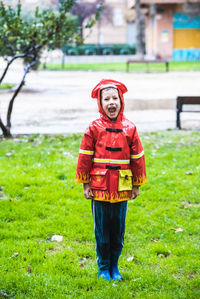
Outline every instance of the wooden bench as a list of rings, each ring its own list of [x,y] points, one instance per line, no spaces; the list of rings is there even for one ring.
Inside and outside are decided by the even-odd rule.
[[[126,68],[127,72],[129,72],[129,67],[130,63],[146,63],[148,65],[150,63],[164,63],[166,67],[166,72],[170,71],[169,70],[169,62],[168,60],[160,59],[151,60],[149,59],[130,59],[132,60],[128,60],[126,64],[127,67]]]
[[[177,115],[176,120],[176,127],[180,129],[181,129],[180,117],[180,113],[183,112],[200,112],[200,110],[183,110],[183,105],[200,105],[200,96],[178,96],[176,100],[176,111]]]

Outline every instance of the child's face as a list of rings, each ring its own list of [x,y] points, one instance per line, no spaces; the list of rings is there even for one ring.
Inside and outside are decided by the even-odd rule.
[[[121,101],[118,92],[118,90],[114,88],[105,88],[107,89],[103,89],[101,93],[101,104],[103,109],[108,117],[112,120],[116,120],[121,108]]]

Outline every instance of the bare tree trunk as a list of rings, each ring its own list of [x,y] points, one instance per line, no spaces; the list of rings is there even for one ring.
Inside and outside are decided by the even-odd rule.
[[[14,93],[9,103],[7,114],[7,125],[4,125],[0,117],[0,128],[2,129],[3,135],[5,138],[9,138],[12,137],[11,132],[11,118],[13,107],[14,101],[16,97],[25,83],[25,78],[31,67],[36,64],[37,61],[35,60],[33,61],[25,67],[24,72],[23,78],[22,79],[20,83]]]
[[[3,136],[6,138],[11,138],[12,136],[10,132],[11,131],[7,129],[7,128],[3,123],[0,117],[0,127],[3,133]]]
[[[139,58],[143,58],[144,56],[143,37],[143,17],[141,11],[140,0],[135,0],[135,4],[136,18],[136,53],[138,57]]]

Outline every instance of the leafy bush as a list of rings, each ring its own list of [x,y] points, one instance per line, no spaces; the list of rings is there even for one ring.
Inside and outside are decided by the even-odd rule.
[[[135,45],[121,44],[106,44],[102,45],[90,44],[87,44],[83,45],[75,46],[71,45],[67,45],[63,48],[63,52],[67,55],[127,55],[134,54],[136,53],[136,49]]]

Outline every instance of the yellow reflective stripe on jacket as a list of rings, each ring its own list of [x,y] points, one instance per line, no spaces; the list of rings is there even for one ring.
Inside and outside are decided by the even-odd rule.
[[[93,162],[98,163],[102,163],[117,164],[130,164],[130,160],[121,160],[111,159],[107,159],[95,158],[94,157]]]
[[[142,152],[136,155],[131,155],[131,159],[137,159],[143,156],[144,155],[144,151],[142,151]]]
[[[94,153],[94,151],[83,150],[81,149],[80,148],[79,153],[89,155],[93,155]]]

